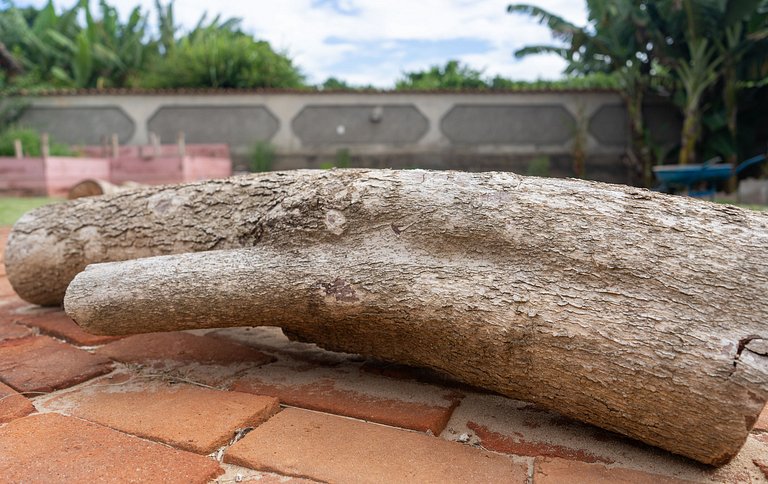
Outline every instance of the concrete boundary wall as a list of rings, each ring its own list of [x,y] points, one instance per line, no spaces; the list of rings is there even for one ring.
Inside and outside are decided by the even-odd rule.
[[[420,93],[411,92],[355,93],[216,92],[199,93],[50,95],[31,98],[19,122],[48,132],[57,140],[74,144],[91,144],[115,132],[124,144],[149,144],[150,131],[160,136],[162,143],[173,143],[179,131],[184,131],[188,143],[228,143],[236,161],[245,161],[256,143],[269,144],[273,149],[272,169],[326,166],[339,160],[340,152],[352,160],[351,166],[407,168],[414,167],[453,169],[529,171],[531,161],[547,157],[546,169],[556,176],[571,176],[571,151],[578,135],[587,151],[587,177],[616,182],[627,182],[627,170],[621,161],[628,144],[628,120],[619,94],[608,91],[473,93],[464,92]],[[673,143],[680,123],[672,107],[660,104],[646,106],[658,126],[651,135],[660,144]]]

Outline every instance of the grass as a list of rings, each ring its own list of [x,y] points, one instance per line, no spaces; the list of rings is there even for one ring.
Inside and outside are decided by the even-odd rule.
[[[0,226],[8,226],[12,225],[26,212],[43,205],[60,201],[61,199],[44,197],[4,197],[0,196]]]
[[[768,211],[768,206],[762,205],[739,204],[738,204],[736,205],[740,207],[757,211]]]
[[[734,202],[728,200],[714,199],[716,203],[733,205],[737,206],[741,208],[748,209],[756,211],[768,211],[768,206],[764,205],[742,204]]]

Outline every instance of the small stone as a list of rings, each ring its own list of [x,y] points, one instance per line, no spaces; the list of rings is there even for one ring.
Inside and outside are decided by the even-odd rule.
[[[39,328],[41,333],[60,338],[74,344],[81,346],[93,346],[102,344],[120,339],[122,337],[94,335],[86,332],[62,311],[57,311],[35,314],[20,314],[15,317],[15,321],[26,326],[33,326]]]

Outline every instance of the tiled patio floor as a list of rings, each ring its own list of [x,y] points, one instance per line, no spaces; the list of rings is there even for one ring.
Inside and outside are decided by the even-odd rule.
[[[459,384],[430,371],[377,362],[355,355],[327,352],[312,345],[288,341],[277,328],[240,328],[106,338],[83,333],[61,310],[33,307],[17,298],[4,276],[4,266],[0,264],[0,478],[1,482],[417,482],[591,483],[636,482],[768,482],[768,410],[764,413],[738,456],[728,465],[714,469],[536,407]],[[0,229],[0,247],[4,247],[8,229]]]

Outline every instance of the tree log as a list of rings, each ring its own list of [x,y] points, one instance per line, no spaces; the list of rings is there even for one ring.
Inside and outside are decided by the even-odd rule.
[[[736,454],[768,398],[767,329],[768,291],[768,218],[755,212],[631,188],[579,181],[519,177],[515,175],[411,171],[340,171],[282,173],[183,186],[97,200],[89,210],[106,212],[73,232],[85,246],[69,252],[86,260],[253,245],[257,247],[93,265],[71,282],[64,307],[87,330],[102,334],[122,334],[203,327],[278,325],[294,336],[322,346],[440,370],[466,382],[531,402],[709,464],[722,464]],[[20,223],[24,230],[9,249],[38,232],[38,243],[49,244],[62,229],[31,229],[45,217],[39,213]],[[66,220],[65,212],[82,206],[60,207],[58,220]]]
[[[121,185],[116,185],[105,180],[95,179],[86,179],[72,186],[68,192],[67,198],[71,200],[79,198],[114,194],[120,192],[136,189],[145,186],[134,182],[127,182]]]

